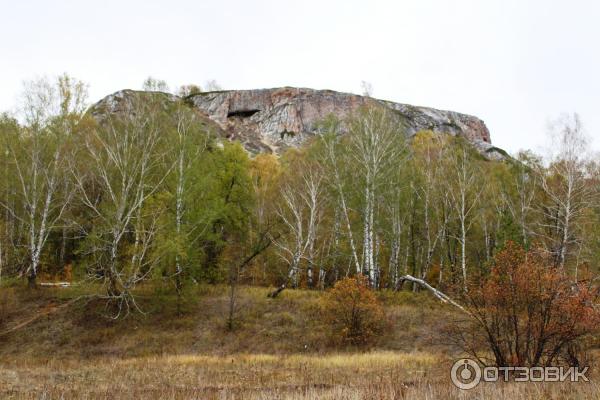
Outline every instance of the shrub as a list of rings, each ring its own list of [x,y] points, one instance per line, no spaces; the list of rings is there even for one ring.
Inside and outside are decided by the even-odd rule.
[[[555,267],[553,261],[540,250],[525,251],[521,246],[509,241],[505,249],[495,255],[494,264],[489,274],[470,284],[467,292],[463,294],[462,301],[471,317],[468,324],[450,329],[451,336],[460,347],[485,364],[493,363],[498,366],[535,366],[561,364],[579,365],[585,348],[586,339],[595,331],[600,323],[600,314],[596,307],[598,289],[588,281],[573,282],[562,269]]]
[[[327,292],[323,299],[322,305],[323,317],[330,327],[333,340],[341,344],[360,345],[365,345],[373,341],[382,331],[385,325],[385,316],[382,306],[373,292],[369,287],[367,278],[361,275],[351,278],[346,278],[337,282],[334,287]]]

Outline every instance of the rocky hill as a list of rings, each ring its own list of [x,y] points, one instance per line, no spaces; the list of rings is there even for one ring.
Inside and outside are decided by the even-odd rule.
[[[211,125],[221,136],[230,140],[239,140],[247,150],[253,153],[269,152],[279,154],[291,146],[300,146],[309,138],[318,134],[318,123],[331,114],[342,120],[364,105],[383,107],[392,111],[409,137],[420,131],[425,130],[465,137],[488,159],[503,159],[506,153],[492,145],[489,131],[484,122],[476,117],[455,112],[391,102],[353,94],[324,90],[285,87],[269,89],[217,91],[194,94],[183,99],[173,95],[161,94],[165,101],[184,101],[205,117],[205,121]],[[124,112],[128,103],[127,99],[134,95],[151,95],[144,92],[125,90],[106,97],[93,107],[94,113],[99,116],[105,112]],[[346,127],[342,124],[342,134]]]

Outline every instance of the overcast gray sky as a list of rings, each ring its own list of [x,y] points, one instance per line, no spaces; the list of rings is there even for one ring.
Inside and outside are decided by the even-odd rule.
[[[307,1],[152,1],[148,0],[56,1],[0,0],[0,110],[12,109],[24,80],[66,72],[90,84],[91,102],[122,88],[139,88],[148,75],[167,81],[171,87],[214,79],[226,89],[298,86],[360,93],[362,79],[372,84],[374,97],[473,114],[484,120],[490,129],[493,143],[512,152],[525,148],[539,150],[546,142],[546,123],[564,112],[578,112],[597,150],[600,146],[600,114],[597,109],[600,97],[600,2],[592,0],[487,0]]]

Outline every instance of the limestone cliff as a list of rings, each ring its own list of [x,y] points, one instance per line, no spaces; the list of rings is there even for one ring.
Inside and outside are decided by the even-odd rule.
[[[280,153],[290,146],[300,146],[310,137],[318,134],[318,123],[331,114],[342,120],[364,105],[387,108],[392,111],[404,128],[406,134],[410,136],[421,130],[427,130],[466,137],[485,157],[492,159],[503,158],[505,153],[491,145],[490,134],[484,122],[475,117],[451,111],[446,111],[391,102],[353,94],[324,90],[285,87],[270,89],[218,91],[195,94],[181,100],[177,96],[162,94],[165,101],[185,101],[219,128],[219,134],[230,140],[239,140],[247,150],[253,153],[268,152]],[[144,92],[122,91],[106,97],[95,106],[96,110],[122,111],[120,106],[127,103],[126,99],[134,93],[140,94]],[[342,133],[346,127],[342,124]]]
[[[369,105],[391,109],[398,115],[403,123],[406,133],[410,136],[421,130],[431,130],[435,132],[463,136],[476,146],[488,158],[502,158],[502,151],[492,146],[489,132],[483,121],[475,117],[451,111],[445,111],[391,102],[353,94],[324,90],[285,87],[272,89],[220,91],[201,93],[188,97],[187,101],[199,110],[205,113],[222,128],[227,132],[229,138],[241,141],[248,150],[255,152],[272,152],[279,153],[287,147],[300,145],[308,138],[316,134],[319,121],[332,114],[342,120],[363,105]]]

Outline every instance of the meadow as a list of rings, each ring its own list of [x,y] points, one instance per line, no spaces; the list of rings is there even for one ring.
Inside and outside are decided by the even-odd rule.
[[[424,294],[382,292],[378,294],[385,307],[389,324],[385,333],[368,348],[338,348],[329,341],[327,327],[319,319],[318,306],[322,293],[315,291],[287,290],[276,300],[266,298],[267,288],[241,287],[235,330],[226,331],[227,288],[223,286],[200,286],[189,289],[179,303],[172,293],[156,293],[156,288],[149,286],[140,288],[140,307],[146,312],[115,320],[110,318],[101,302],[80,296],[96,289],[76,287],[27,290],[16,287],[2,287],[0,317],[0,397],[6,399],[385,399],[595,399],[599,390],[593,369],[591,383],[535,383],[482,384],[470,391],[461,391],[453,386],[449,378],[451,363],[461,355],[451,348],[440,344],[439,327],[454,317],[452,311]]]

